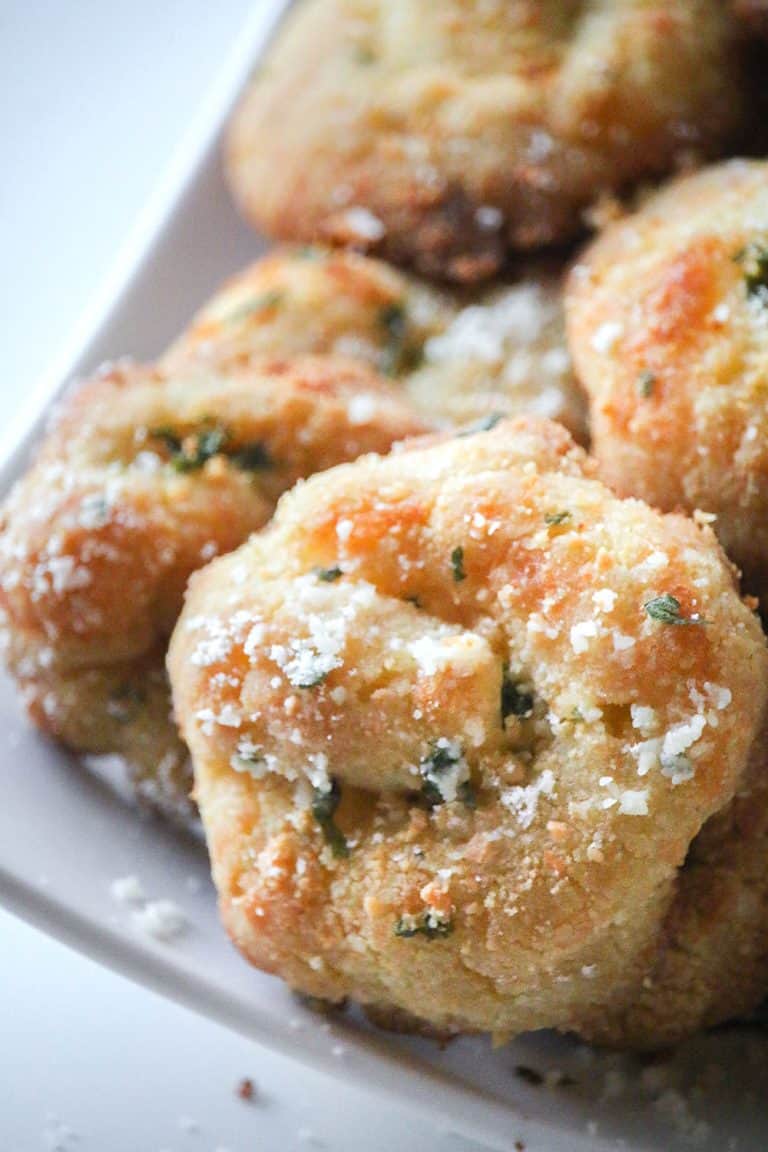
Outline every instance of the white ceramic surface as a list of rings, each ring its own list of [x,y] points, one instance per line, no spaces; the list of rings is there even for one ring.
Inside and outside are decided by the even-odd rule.
[[[442,1051],[432,1044],[379,1034],[353,1014],[325,1020],[302,1008],[279,983],[249,969],[230,948],[218,924],[202,846],[198,840],[134,811],[113,789],[31,730],[21,714],[11,684],[0,682],[0,744],[5,784],[0,812],[0,898],[10,908],[66,942],[160,992],[323,1071],[391,1095],[433,1117],[436,1124],[505,1150],[521,1140],[531,1152],[570,1152],[616,1146],[658,1152],[691,1147],[762,1150],[768,1142],[763,1041],[743,1032],[722,1033],[697,1042],[670,1064],[649,1069],[626,1059],[596,1055],[586,1048],[549,1035],[530,1036],[494,1053],[485,1040],[460,1040]],[[8,456],[0,477],[4,489],[23,466],[45,409],[64,382],[105,359],[129,352],[139,358],[157,353],[222,278],[248,260],[259,247],[234,214],[219,174],[218,133],[231,99],[268,32],[277,4],[262,3],[182,144],[161,187],[117,259],[109,284],[79,329],[65,363],[31,395],[1,441]],[[137,931],[129,909],[117,906],[110,896],[110,880],[138,872],[148,895],[176,900],[189,918],[189,930],[177,942],[162,944]],[[521,1066],[549,1076],[549,1084],[532,1084],[515,1070]]]

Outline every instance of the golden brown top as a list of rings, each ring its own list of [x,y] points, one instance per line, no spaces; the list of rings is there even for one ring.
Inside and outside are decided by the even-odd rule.
[[[511,249],[531,249],[567,238],[580,229],[582,210],[606,193],[648,175],[666,171],[692,151],[712,151],[739,119],[740,85],[731,50],[732,29],[725,6],[717,0],[681,0],[671,5],[649,0],[451,0],[447,3],[416,0],[307,0],[292,12],[234,118],[228,138],[228,166],[233,189],[246,214],[268,235],[307,241],[322,239],[380,252],[430,274],[465,282],[493,276]]]
[[[682,861],[702,822],[735,793],[762,712],[767,661],[760,625],[739,599],[731,571],[709,530],[611,495],[561,428],[545,422],[520,420],[492,430],[360,460],[309,480],[282,499],[270,528],[195,576],[168,655],[176,712],[195,761],[196,788],[230,922],[261,963],[270,948],[299,964],[307,942],[296,943],[293,915],[318,915],[317,933],[331,933],[336,966],[346,926],[401,966],[402,923],[421,934],[450,920],[451,939],[434,962],[444,977],[467,958],[520,992],[548,979],[634,909],[644,909]],[[281,857],[282,943],[268,935],[272,885],[267,862]],[[289,879],[300,857],[314,879],[302,898]],[[240,920],[241,913],[269,938],[256,944]]]

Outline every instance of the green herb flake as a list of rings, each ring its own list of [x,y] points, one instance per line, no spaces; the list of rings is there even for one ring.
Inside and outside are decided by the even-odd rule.
[[[691,778],[694,773],[694,768],[690,759],[685,753],[681,753],[669,755],[662,753],[661,758],[661,766],[662,774],[672,780],[674,784],[679,784]]]
[[[354,47],[353,54],[355,61],[362,66],[368,66],[372,64],[376,61],[376,53],[368,46],[363,44],[359,44]]]
[[[456,546],[451,553],[451,564],[454,581],[458,583],[466,579],[466,573],[464,567],[464,550],[462,546]]]
[[[135,718],[139,709],[146,704],[146,695],[143,689],[129,683],[124,683],[116,686],[109,696],[107,704],[107,713],[120,724],[127,723]]]
[[[458,743],[444,738],[431,744],[431,753],[420,761],[420,770],[423,780],[422,795],[430,807],[436,807],[446,802],[442,781],[447,774],[458,765],[462,765],[466,769],[462,747]],[[456,788],[456,798],[472,809],[476,808],[477,798],[470,780],[463,780]]]
[[[394,302],[379,310],[379,325],[383,330],[386,337],[385,345],[382,350],[381,369],[386,375],[394,375],[402,368],[405,351],[405,346],[407,330],[407,313],[404,305],[399,302]]]
[[[171,454],[170,463],[174,470],[181,473],[186,473],[202,469],[209,460],[223,451],[228,435],[224,428],[215,425],[181,437],[171,429],[161,428],[150,430],[150,437],[160,440]]]
[[[657,622],[670,625],[700,625],[706,623],[703,619],[696,617],[686,617],[682,615],[680,602],[672,595],[667,592],[644,603],[643,607],[649,617]]]
[[[327,679],[328,671],[316,671],[312,669],[308,669],[305,673],[299,672],[292,673],[289,678],[291,684],[295,687],[302,689],[310,689],[318,687]]]
[[[231,436],[227,428],[212,424],[196,431],[181,435],[172,429],[165,427],[150,430],[149,434],[151,438],[161,441],[170,454],[170,465],[176,471],[184,474],[202,469],[209,460],[219,455],[226,456],[233,466],[245,471],[261,471],[274,467],[274,462],[264,444],[258,441],[247,443],[237,448],[230,446]]]
[[[304,245],[293,248],[290,253],[293,258],[298,260],[305,261],[317,262],[324,258],[324,252],[319,248],[312,245]]]
[[[443,918],[433,910],[429,910],[419,916],[405,915],[397,920],[394,927],[394,933],[397,937],[408,939],[420,935],[429,941],[449,936],[455,930],[452,920]]]
[[[489,431],[496,427],[504,418],[504,414],[494,412],[469,425],[465,428],[456,433],[457,438],[465,438],[482,432]]]
[[[245,746],[241,743],[233,757],[231,762],[233,767],[237,767],[237,770],[246,771],[250,771],[255,768],[262,768],[266,763],[264,754],[261,748],[253,746]]]
[[[333,583],[342,577],[343,571],[338,565],[326,568],[316,568],[314,571],[319,581],[326,583]]]
[[[349,854],[349,848],[345,837],[334,821],[334,817],[341,799],[341,794],[338,783],[334,780],[329,791],[318,789],[314,790],[311,806],[312,815],[321,829],[325,840],[336,858],[347,858]]]
[[[508,665],[504,665],[502,677],[501,696],[501,714],[502,726],[509,716],[514,716],[520,718],[529,718],[533,713],[534,697],[533,693],[511,678]]]
[[[421,791],[421,795],[430,808],[437,807],[444,803],[443,797],[437,785],[430,779],[428,778],[424,780]]]
[[[147,430],[149,438],[160,441],[169,452],[174,453],[180,452],[182,447],[182,440],[172,429],[165,427],[160,427]]]
[[[467,780],[460,785],[457,794],[457,799],[469,809],[473,811],[477,808],[477,793],[471,781]]]
[[[226,316],[226,320],[231,323],[236,323],[275,309],[283,303],[283,294],[278,291],[271,291],[245,301],[239,305],[230,313]]]
[[[567,511],[562,511],[547,513],[544,518],[545,524],[549,526],[560,526],[571,518],[571,512],[566,510]]]
[[[274,461],[265,445],[260,440],[246,444],[234,451],[227,454],[233,465],[243,471],[265,471],[274,467]]]
[[[655,386],[658,378],[652,372],[646,371],[641,373],[637,379],[636,386],[638,394],[643,398],[650,398],[653,394]]]
[[[753,242],[737,253],[734,258],[741,265],[744,272],[745,287],[748,298],[756,301],[764,307],[768,308],[768,243]]]

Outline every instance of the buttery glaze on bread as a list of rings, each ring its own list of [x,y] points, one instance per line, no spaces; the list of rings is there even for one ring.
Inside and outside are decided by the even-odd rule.
[[[386,450],[392,442],[425,427],[392,387],[362,365],[324,357],[265,361],[219,373],[210,365],[172,371],[157,367],[116,367],[79,387],[64,401],[30,471],[16,485],[3,506],[0,537],[0,597],[4,654],[35,722],[79,752],[120,754],[131,768],[138,790],[167,810],[185,811],[191,781],[186,754],[173,725],[163,658],[190,573],[221,552],[232,550],[269,519],[279,495],[304,475],[372,450]]]
[[[730,161],[674,183],[651,198],[639,212],[608,228],[577,262],[570,275],[566,304],[569,338],[576,369],[589,398],[593,452],[604,480],[622,495],[637,496],[662,509],[698,510],[715,516],[714,528],[730,557],[743,571],[747,588],[765,599],[768,594],[768,162]]]
[[[581,443],[587,440],[584,396],[574,379],[565,338],[560,275],[553,263],[529,262],[516,278],[470,291],[440,290],[379,261],[350,252],[315,247],[286,247],[272,252],[226,283],[203,308],[163,360],[173,367],[211,359],[220,366],[230,362],[242,367],[263,355],[330,354],[361,360],[380,373],[400,381],[410,402],[429,420],[456,426],[495,415],[515,416],[532,413],[560,420]]]
[[[582,228],[584,210],[608,193],[669,170],[692,154],[715,154],[740,120],[741,82],[733,52],[733,25],[721,0],[487,0],[305,0],[290,15],[246,93],[230,127],[226,150],[230,184],[243,213],[265,234],[282,239],[350,245],[413,266],[425,274],[469,283],[495,275],[511,251],[538,248],[568,239]]]
[[[519,420],[482,432],[361,460],[315,477],[282,498],[270,528],[194,576],[168,655],[176,714],[193,757],[196,788],[226,926],[248,959],[307,993],[335,1001],[346,996],[451,1031],[486,1030],[502,1034],[550,1025],[646,1047],[665,1041],[660,1020],[630,1018],[644,981],[655,970],[681,890],[681,870],[701,828],[744,787],[765,701],[768,658],[759,623],[738,596],[733,573],[709,529],[610,494],[563,429],[547,421]],[[701,1005],[684,1020],[686,1031],[702,1020]]]

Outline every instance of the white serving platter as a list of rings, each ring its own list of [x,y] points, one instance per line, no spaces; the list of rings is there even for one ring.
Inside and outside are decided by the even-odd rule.
[[[740,1028],[697,1039],[672,1059],[650,1064],[593,1050],[550,1034],[530,1035],[494,1052],[485,1039],[459,1040],[446,1047],[378,1032],[354,1012],[322,1017],[304,1007],[277,981],[250,969],[229,945],[219,924],[202,841],[134,808],[106,778],[92,773],[32,729],[21,712],[13,685],[0,677],[0,751],[4,800],[0,808],[0,902],[70,945],[187,1006],[328,1074],[388,1095],[395,1106],[411,1106],[432,1117],[436,1125],[496,1150],[513,1150],[523,1144],[529,1152],[574,1152],[621,1147],[631,1152],[681,1152],[692,1147],[757,1152],[768,1147],[768,1037]],[[236,217],[219,172],[220,131],[235,95],[264,44],[283,3],[255,4],[253,17],[171,163],[165,180],[116,260],[110,280],[76,332],[66,362],[34,390],[0,439],[0,487],[3,493],[23,469],[51,404],[69,380],[93,369],[102,360],[128,354],[141,360],[159,353],[223,277],[250,261],[264,246]],[[141,931],[130,907],[113,900],[113,880],[138,875],[149,899],[171,899],[184,910],[189,928],[178,938],[163,944]]]

